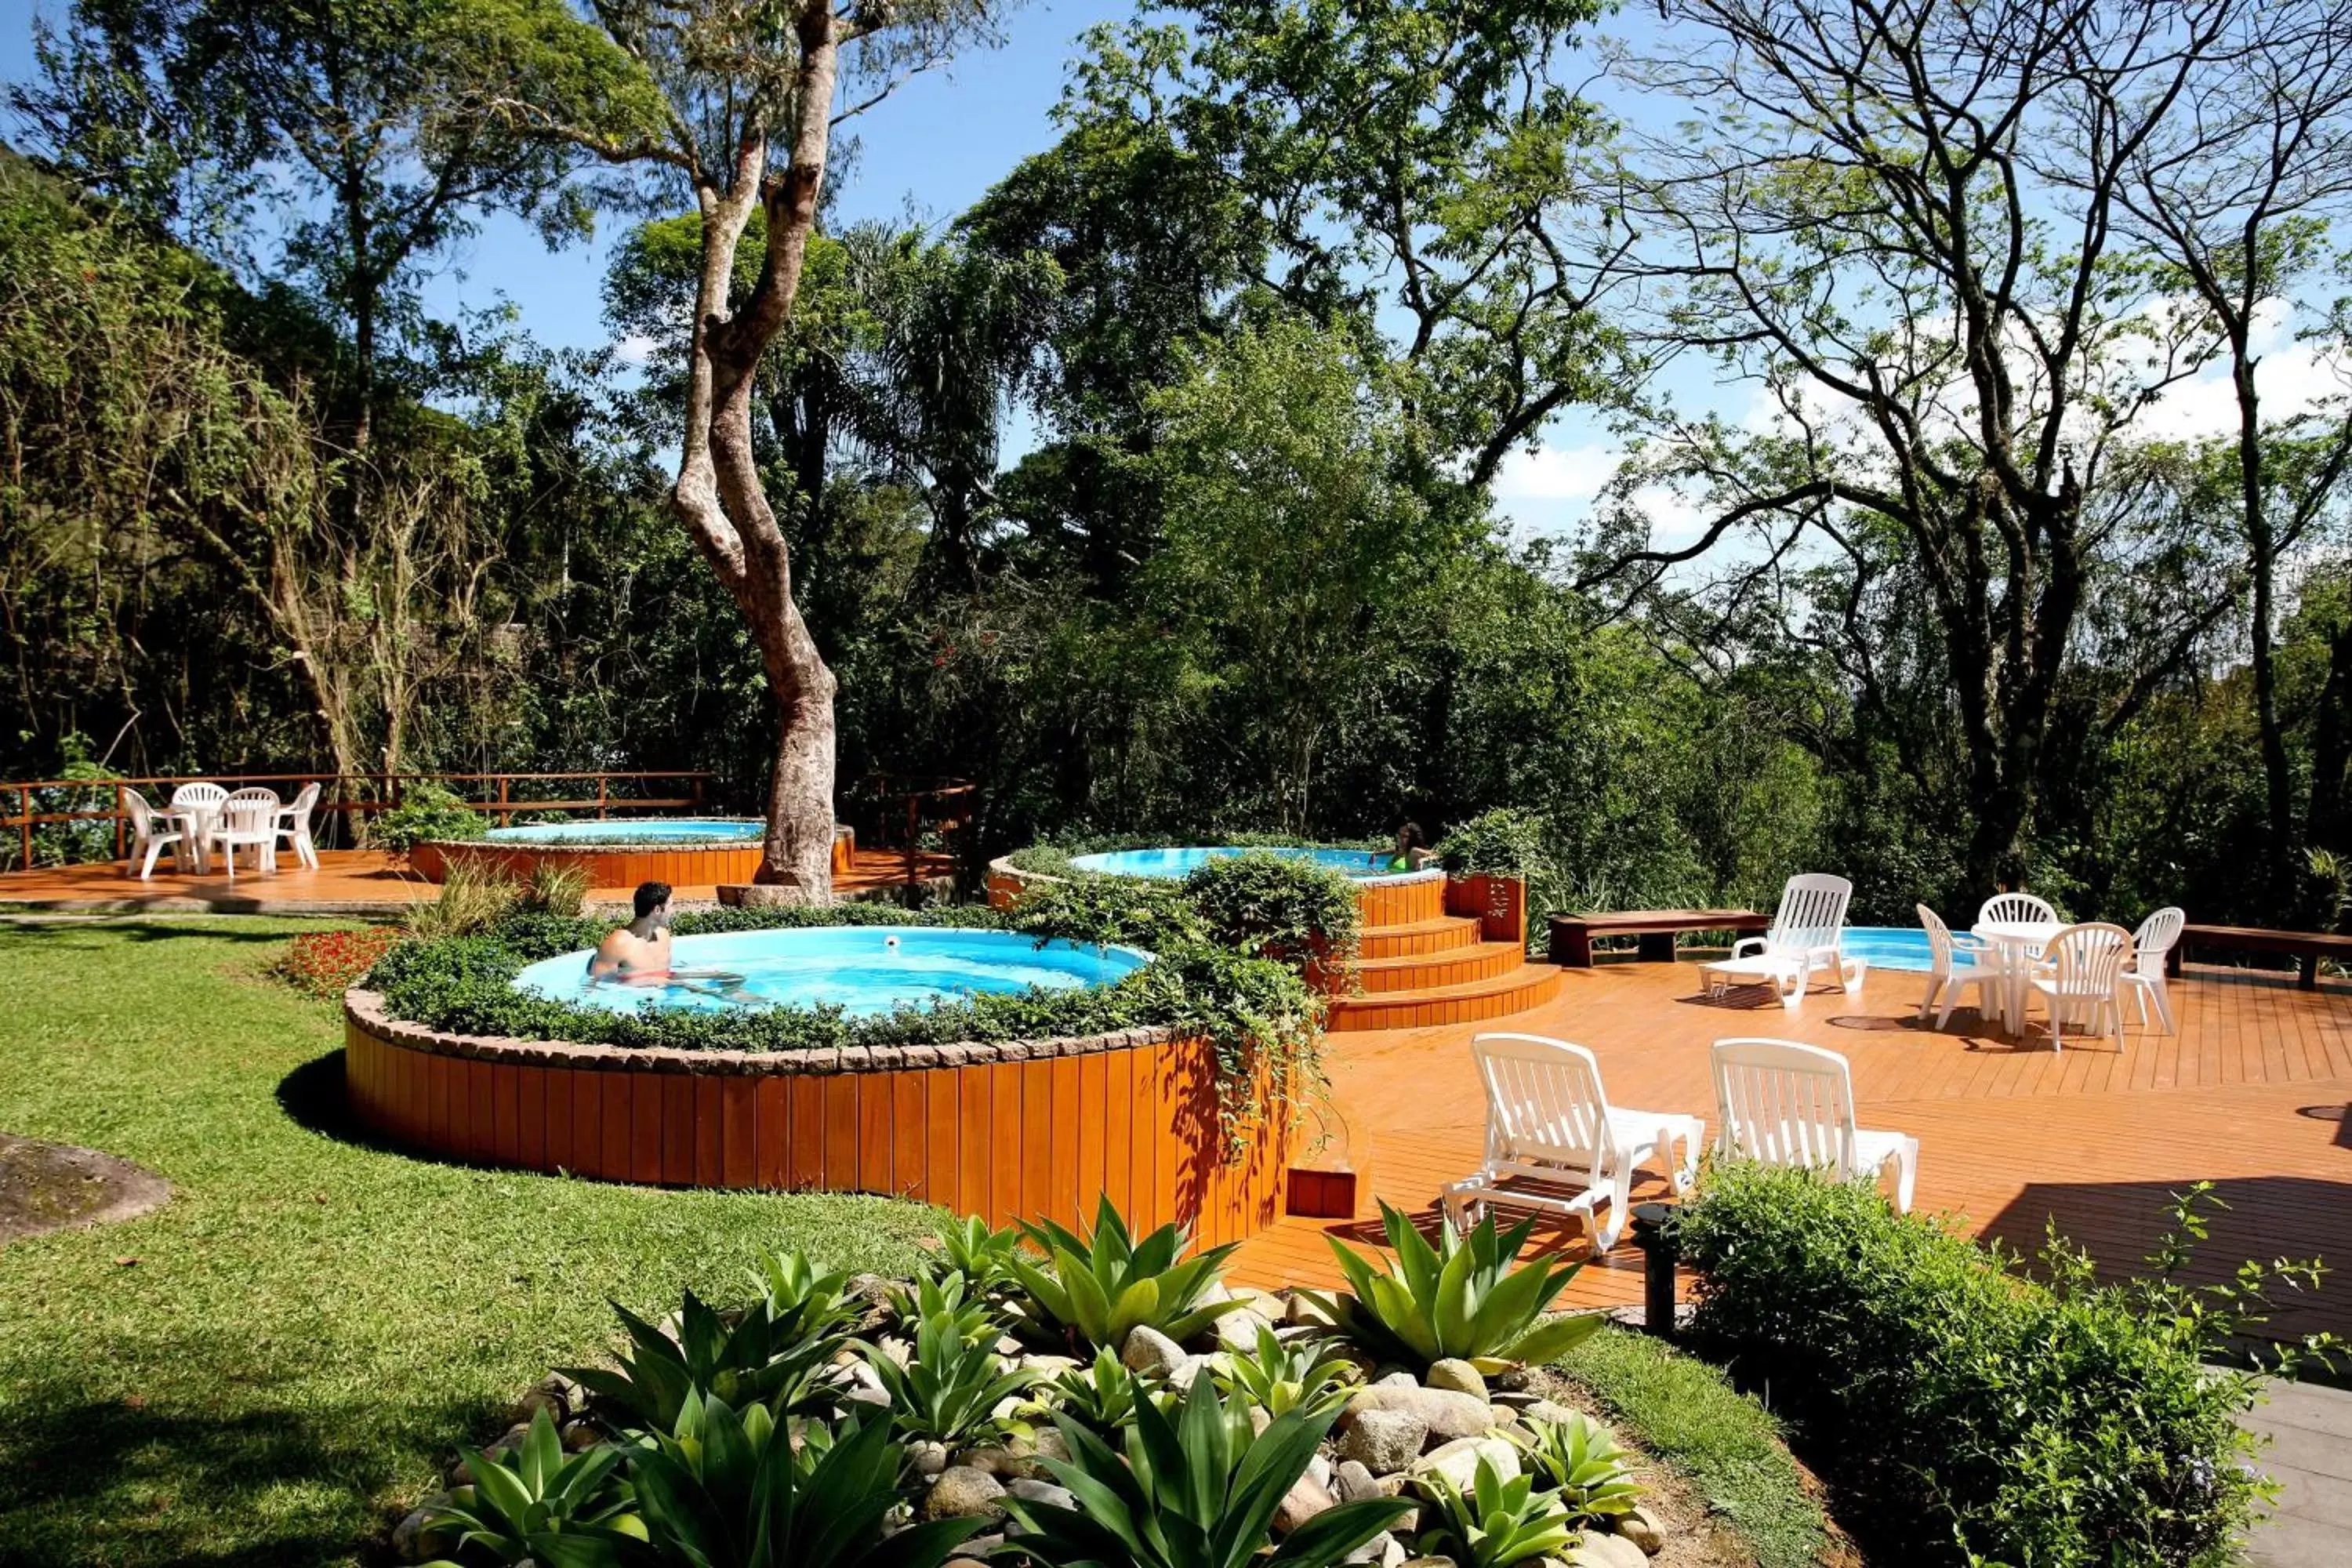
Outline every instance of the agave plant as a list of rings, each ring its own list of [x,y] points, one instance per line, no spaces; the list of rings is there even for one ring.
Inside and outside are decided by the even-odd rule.
[[[1017,1226],[992,1230],[980,1216],[969,1216],[960,1222],[943,1223],[934,1234],[938,1246],[930,1263],[933,1273],[961,1279],[969,1297],[979,1299],[1007,1289],[1013,1279],[1011,1265],[1021,1237]]]
[[[1361,1377],[1357,1366],[1329,1342],[1284,1342],[1269,1326],[1259,1326],[1255,1353],[1234,1355],[1216,1376],[1222,1389],[1276,1416],[1303,1406],[1314,1410],[1337,1409]]]
[[[1051,1221],[1022,1224],[1023,1234],[1045,1257],[1036,1260],[1017,1252],[1009,1262],[1015,1280],[1026,1299],[1020,1308],[1040,1328],[1055,1331],[1094,1348],[1119,1349],[1135,1326],[1149,1326],[1178,1341],[1192,1337],[1241,1302],[1202,1300],[1234,1245],[1229,1244],[1181,1261],[1188,1234],[1171,1223],[1135,1242],[1107,1194],[1103,1196],[1092,1233],[1084,1238]]]
[[[1074,1497],[1075,1508],[1012,1496],[1004,1504],[1023,1528],[1019,1550],[1047,1568],[1114,1563],[1134,1568],[1323,1568],[1339,1563],[1412,1508],[1406,1500],[1381,1499],[1342,1504],[1308,1520],[1286,1534],[1271,1553],[1262,1555],[1276,1508],[1310,1463],[1333,1415],[1296,1407],[1254,1436],[1242,1407],[1227,1412],[1208,1378],[1194,1378],[1172,1420],[1148,1399],[1138,1401],[1121,1453],[1074,1419],[1057,1420],[1071,1458],[1040,1460]]]
[[[634,1491],[619,1473],[620,1449],[601,1446],[575,1455],[566,1453],[546,1410],[536,1413],[522,1445],[501,1458],[479,1451],[466,1461],[471,1484],[453,1493],[449,1503],[427,1512],[425,1529],[432,1533],[456,1532],[458,1550],[505,1563],[534,1562],[589,1567],[625,1563],[648,1532],[635,1510]]]
[[[715,1395],[733,1405],[765,1402],[786,1413],[830,1404],[835,1387],[827,1376],[831,1358],[844,1342],[837,1332],[809,1333],[803,1324],[824,1314],[810,1312],[806,1298],[776,1314],[772,1298],[737,1313],[720,1314],[688,1291],[684,1296],[676,1339],[614,1303],[632,1342],[632,1352],[620,1355],[618,1370],[577,1368],[564,1370],[635,1426],[656,1431],[673,1428],[689,1394]]]
[[[945,1273],[919,1278],[911,1288],[892,1289],[888,1299],[892,1313],[902,1325],[913,1325],[935,1317],[954,1319],[965,1338],[992,1343],[1001,1337],[1003,1320],[999,1304],[978,1293],[968,1294],[968,1279],[961,1274]]]
[[[899,1458],[887,1422],[848,1426],[833,1435],[812,1424],[797,1453],[782,1425],[761,1405],[738,1411],[723,1399],[690,1394],[673,1431],[636,1451],[631,1465],[638,1502],[659,1561],[684,1568],[939,1568],[984,1521],[966,1518],[915,1524],[885,1537],[883,1524],[901,1500],[896,1487]]]
[[[1404,1213],[1382,1203],[1383,1224],[1394,1260],[1381,1268],[1332,1237],[1331,1244],[1353,1294],[1324,1302],[1351,1338],[1383,1357],[1426,1365],[1442,1359],[1465,1359],[1490,1373],[1517,1364],[1553,1361],[1599,1329],[1599,1314],[1543,1318],[1545,1307],[1581,1267],[1537,1258],[1524,1268],[1512,1268],[1533,1226],[1529,1220],[1498,1235],[1491,1214],[1466,1234],[1442,1219],[1438,1247],[1433,1247]]]
[[[902,1436],[911,1439],[934,1439],[953,1446],[997,1424],[992,1413],[999,1403],[1024,1392],[1038,1380],[1035,1373],[1021,1370],[1003,1371],[994,1349],[997,1329],[982,1303],[962,1303],[961,1280],[943,1287],[939,1280],[925,1280],[919,1288],[913,1358],[904,1366],[875,1344],[860,1342],[854,1347],[865,1357],[890,1396],[891,1419]]]
[[[1098,1350],[1090,1367],[1065,1371],[1052,1384],[1052,1393],[1060,1413],[1083,1425],[1102,1437],[1112,1438],[1133,1422],[1138,1403],[1150,1401],[1164,1411],[1170,1396],[1162,1385],[1152,1379],[1128,1370],[1108,1348]]]
[[[1535,1475],[1545,1481],[1577,1522],[1629,1513],[1638,1503],[1642,1489],[1632,1477],[1624,1453],[1606,1427],[1580,1412],[1570,1412],[1563,1422],[1533,1422],[1525,1436],[1513,1430],[1512,1440],[1522,1449]]]
[[[1437,1524],[1422,1534],[1417,1544],[1421,1555],[1445,1555],[1462,1568],[1502,1568],[1548,1555],[1563,1554],[1583,1533],[1555,1493],[1536,1491],[1532,1477],[1522,1475],[1505,1480],[1486,1458],[1480,1458],[1470,1491],[1465,1493],[1442,1473],[1432,1473],[1423,1483],[1439,1515]]]
[[[813,1338],[846,1329],[858,1314],[858,1304],[848,1295],[846,1272],[822,1274],[799,1252],[776,1253],[763,1250],[752,1274],[761,1290],[765,1315],[780,1334]]]

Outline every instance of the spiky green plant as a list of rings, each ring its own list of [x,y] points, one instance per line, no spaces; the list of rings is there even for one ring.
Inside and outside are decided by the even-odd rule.
[[[1336,1411],[1361,1378],[1358,1367],[1330,1341],[1283,1341],[1269,1326],[1259,1326],[1255,1352],[1233,1355],[1216,1375],[1220,1387],[1229,1395],[1237,1394],[1270,1415],[1280,1415],[1294,1408]]]
[[[984,1521],[971,1518],[918,1523],[886,1536],[884,1523],[902,1500],[897,1486],[900,1460],[887,1422],[851,1424],[833,1433],[812,1424],[796,1452],[782,1425],[761,1405],[738,1411],[721,1398],[690,1395],[673,1432],[656,1436],[631,1459],[641,1512],[660,1562],[680,1568],[939,1568]]]
[[[961,1279],[967,1296],[975,1299],[1000,1292],[1013,1283],[1011,1262],[1018,1247],[1021,1233],[1016,1226],[992,1230],[980,1216],[971,1216],[941,1224],[934,1234],[938,1245],[929,1263],[932,1273]]]
[[[831,1358],[845,1342],[836,1331],[806,1332],[809,1313],[788,1307],[781,1313],[772,1312],[772,1299],[726,1315],[713,1310],[688,1290],[684,1296],[676,1339],[613,1302],[633,1345],[617,1358],[618,1370],[590,1367],[563,1369],[629,1424],[654,1431],[674,1428],[689,1394],[714,1395],[733,1405],[765,1403],[784,1413],[816,1408],[832,1404],[835,1389],[827,1375]]]
[[[1533,1227],[1530,1220],[1498,1234],[1491,1214],[1466,1234],[1442,1218],[1437,1247],[1433,1247],[1406,1215],[1383,1202],[1383,1225],[1394,1259],[1379,1266],[1333,1237],[1329,1240],[1353,1295],[1322,1299],[1349,1338],[1383,1357],[1426,1366],[1441,1359],[1465,1359],[1486,1372],[1556,1359],[1601,1327],[1601,1314],[1544,1318],[1544,1310],[1581,1266],[1536,1258],[1521,1268],[1513,1267]]]
[[[1265,1552],[1275,1510],[1309,1465],[1333,1417],[1296,1407],[1254,1436],[1244,1409],[1226,1410],[1208,1378],[1193,1379],[1172,1421],[1148,1399],[1139,1401],[1118,1452],[1083,1425],[1066,1416],[1056,1421],[1071,1458],[1040,1460],[1074,1498],[1074,1507],[1010,1496],[1005,1506],[1023,1528],[1019,1550],[1048,1568],[1120,1563],[1127,1568],[1325,1568],[1339,1563],[1412,1509],[1404,1500],[1381,1499],[1342,1504],[1307,1521]]]
[[[568,1455],[546,1410],[537,1411],[522,1445],[500,1458],[478,1450],[466,1460],[471,1484],[454,1492],[446,1504],[426,1511],[426,1531],[456,1534],[458,1551],[507,1564],[529,1562],[589,1565],[624,1563],[629,1551],[646,1539],[646,1529],[635,1510],[634,1492],[619,1471],[622,1451],[607,1445]]]
[[[1158,1380],[1128,1370],[1110,1349],[1098,1350],[1091,1365],[1063,1372],[1045,1392],[1050,1406],[1110,1440],[1132,1423],[1137,1404],[1149,1399],[1164,1410],[1172,1396]]]
[[[1015,1308],[1034,1325],[1094,1348],[1119,1349],[1135,1326],[1149,1326],[1178,1341],[1188,1339],[1242,1304],[1233,1300],[1203,1301],[1201,1297],[1217,1281],[1219,1268],[1234,1248],[1231,1243],[1186,1260],[1187,1233],[1171,1223],[1135,1241],[1108,1195],[1101,1197],[1092,1233],[1083,1237],[1052,1221],[1022,1224],[1023,1236],[1044,1255],[1040,1259],[1015,1253],[1009,1267],[1024,1299]]]
[[[1516,1429],[1507,1434],[1524,1453],[1534,1475],[1558,1497],[1578,1522],[1629,1513],[1639,1502],[1642,1488],[1633,1479],[1625,1454],[1606,1426],[1580,1412],[1570,1412],[1565,1422],[1530,1421],[1524,1436]]]
[[[891,1422],[908,1439],[933,1439],[953,1446],[1000,1426],[992,1412],[1001,1402],[1024,1393],[1038,1380],[1035,1373],[1018,1369],[1003,1371],[994,1346],[999,1331],[982,1304],[961,1301],[961,1281],[924,1280],[919,1289],[919,1316],[916,1319],[913,1354],[904,1366],[877,1345],[861,1341],[856,1344],[890,1396]]]
[[[778,1333],[814,1338],[847,1328],[858,1316],[858,1303],[848,1295],[846,1272],[822,1273],[800,1252],[761,1251],[751,1274],[761,1293],[764,1314]]]
[[[1417,1545],[1422,1556],[1445,1555],[1461,1568],[1511,1568],[1512,1564],[1564,1552],[1580,1538],[1582,1532],[1555,1493],[1537,1491],[1532,1476],[1520,1475],[1505,1479],[1487,1458],[1480,1457],[1470,1490],[1462,1490],[1442,1473],[1432,1472],[1420,1483],[1438,1511],[1438,1521],[1420,1536]]]

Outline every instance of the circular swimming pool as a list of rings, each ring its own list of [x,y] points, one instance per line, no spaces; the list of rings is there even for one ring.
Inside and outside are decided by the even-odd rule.
[[[756,842],[763,838],[765,824],[758,819],[703,818],[646,818],[631,820],[570,821],[491,828],[485,840],[496,844],[572,846],[627,845],[715,845]]]
[[[1074,857],[1070,863],[1076,870],[1108,875],[1160,879],[1181,879],[1209,860],[1266,852],[1286,858],[1307,861],[1360,880],[1402,874],[1391,869],[1390,852],[1294,846],[1266,847],[1217,846],[1123,850]]]
[[[747,931],[678,937],[672,945],[677,977],[665,984],[615,984],[590,979],[588,951],[568,953],[524,967],[512,981],[516,987],[556,1001],[618,1012],[636,1013],[652,1007],[717,1012],[760,1005],[840,1006],[849,1016],[866,1016],[985,994],[1015,994],[1034,989],[1070,989],[1114,984],[1150,962],[1150,955],[1136,949],[1053,941],[1042,946],[1033,938],[1013,932],[916,927],[833,927]]]
[[[1848,927],[1843,933],[1842,949],[1846,956],[1864,958],[1872,968],[1925,973],[1932,970],[1932,954],[1924,928]]]

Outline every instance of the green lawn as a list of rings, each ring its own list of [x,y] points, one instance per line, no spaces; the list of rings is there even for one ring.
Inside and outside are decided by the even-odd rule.
[[[354,1144],[317,1128],[339,1091],[340,1021],[331,1006],[297,997],[261,973],[299,922],[215,920],[0,925],[0,1130],[102,1149],[145,1164],[174,1184],[173,1202],[142,1220],[0,1247],[0,1563],[346,1563],[434,1482],[459,1435],[492,1436],[511,1396],[551,1366],[593,1353],[611,1342],[608,1295],[649,1314],[673,1306],[682,1285],[734,1296],[755,1248],[796,1246],[839,1268],[900,1267],[932,1212],[884,1200],[663,1192],[435,1164]]]

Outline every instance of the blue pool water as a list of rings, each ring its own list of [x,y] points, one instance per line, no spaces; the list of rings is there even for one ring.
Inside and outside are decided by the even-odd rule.
[[[720,971],[729,978],[636,985],[591,982],[587,973],[591,952],[576,952],[530,964],[514,978],[516,987],[559,1001],[631,1014],[653,1007],[716,1011],[766,1005],[838,1005],[852,1016],[882,1014],[902,1005],[922,1005],[980,994],[1077,988],[1115,983],[1150,961],[1150,954],[1128,947],[1102,947],[1055,941],[1041,948],[1034,938],[1012,932],[912,927],[838,927],[749,931],[679,937],[673,942],[673,961],[677,969]]]
[[[1918,928],[1849,927],[1844,931],[1842,946],[1845,955],[1864,958],[1872,968],[1927,973],[1932,969],[1932,955],[1925,930]]]
[[[1386,852],[1299,847],[1260,848],[1227,846],[1134,849],[1074,857],[1070,864],[1079,870],[1109,875],[1161,879],[1182,879],[1208,860],[1261,852],[1312,862],[1352,878],[1364,879],[1395,874],[1387,866],[1391,855]]]
[[[740,843],[758,841],[764,836],[764,823],[756,819],[695,818],[647,818],[632,820],[579,821],[492,828],[486,837],[493,843],[571,845]]]

